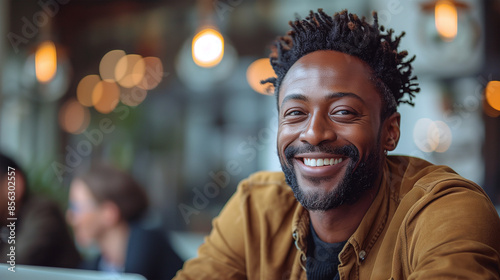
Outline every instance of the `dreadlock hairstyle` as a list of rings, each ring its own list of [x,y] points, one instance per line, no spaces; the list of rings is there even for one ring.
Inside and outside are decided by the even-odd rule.
[[[373,71],[373,82],[381,94],[383,103],[382,120],[396,111],[396,107],[401,103],[406,103],[414,106],[413,99],[420,90],[416,81],[417,77],[412,75],[412,68],[411,64],[414,60],[415,56],[403,62],[408,55],[407,51],[397,51],[401,38],[405,35],[404,31],[400,36],[392,37],[394,31],[390,28],[384,35],[385,27],[379,26],[377,13],[373,11],[374,24],[367,23],[365,17],[360,19],[356,14],[349,13],[345,10],[331,17],[320,9],[316,12],[310,11],[309,16],[302,20],[298,19],[288,24],[293,28],[286,35],[278,38],[271,48],[270,62],[277,76],[262,81],[263,84],[272,83],[277,100],[280,86],[286,74],[292,65],[299,59],[309,53],[320,50],[333,50],[357,57],[369,65]],[[407,99],[402,99],[405,94],[409,95]]]

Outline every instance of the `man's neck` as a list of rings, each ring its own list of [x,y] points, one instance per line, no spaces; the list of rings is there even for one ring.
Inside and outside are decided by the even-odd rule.
[[[365,192],[363,196],[355,203],[351,205],[343,205],[339,207],[325,211],[310,211],[311,222],[318,236],[323,242],[334,243],[345,241],[355,232],[373,201],[379,189],[380,183],[379,184]]]
[[[115,266],[121,267],[125,265],[125,259],[130,231],[129,225],[125,222],[121,222],[114,227],[108,230],[102,237],[99,241],[101,252],[106,261],[111,264]]]

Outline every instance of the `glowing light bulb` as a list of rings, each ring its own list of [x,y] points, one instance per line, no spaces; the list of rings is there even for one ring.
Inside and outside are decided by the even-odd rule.
[[[440,36],[446,41],[451,41],[457,36],[458,24],[458,19],[457,8],[453,2],[448,0],[440,0],[436,2],[435,9],[435,22],[436,28]]]
[[[192,54],[194,62],[198,65],[206,68],[215,66],[222,60],[224,53],[224,40],[222,35],[218,31],[208,28],[201,31],[193,37],[192,48]]]
[[[52,80],[56,73],[57,69],[57,57],[55,44],[51,41],[43,41],[38,47],[35,54],[35,68],[37,80],[42,83],[46,83]]]

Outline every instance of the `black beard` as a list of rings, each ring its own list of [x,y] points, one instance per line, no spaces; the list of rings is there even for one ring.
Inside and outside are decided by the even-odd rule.
[[[356,166],[359,160],[359,150],[353,145],[348,145],[341,147],[335,149],[325,145],[315,146],[308,144],[298,147],[289,146],[284,150],[287,164],[285,164],[281,156],[279,156],[282,169],[285,175],[287,184],[291,187],[296,198],[302,206],[310,211],[324,211],[336,208],[342,205],[349,204],[353,204],[359,200],[366,191],[374,187],[375,182],[382,168],[379,151],[380,145],[378,141],[374,148],[367,158]],[[294,156],[299,153],[306,153],[308,152],[319,152],[345,156],[351,158],[344,177],[337,188],[329,192],[314,191],[305,193],[299,186],[295,172],[293,168],[294,161]],[[316,184],[331,178],[306,178]]]

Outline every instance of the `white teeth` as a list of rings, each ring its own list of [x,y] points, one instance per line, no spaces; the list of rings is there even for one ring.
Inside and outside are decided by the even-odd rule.
[[[328,158],[320,159],[308,158],[304,158],[304,164],[307,166],[319,166],[334,165],[339,163],[342,162],[342,158]]]

